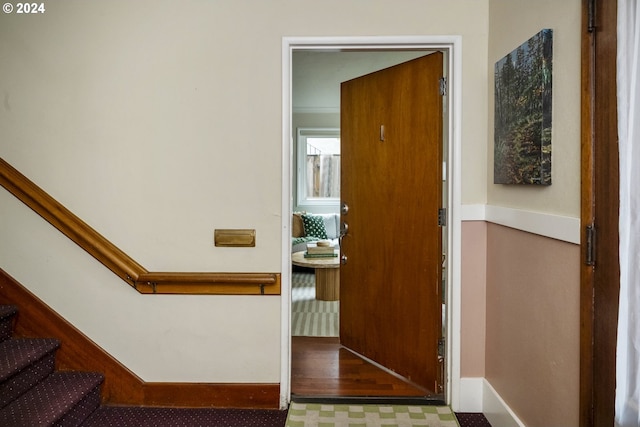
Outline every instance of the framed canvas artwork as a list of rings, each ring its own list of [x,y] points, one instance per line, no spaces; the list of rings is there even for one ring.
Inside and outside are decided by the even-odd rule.
[[[495,64],[494,165],[494,184],[518,184],[551,185],[552,104],[552,29],[544,29],[504,57]]]

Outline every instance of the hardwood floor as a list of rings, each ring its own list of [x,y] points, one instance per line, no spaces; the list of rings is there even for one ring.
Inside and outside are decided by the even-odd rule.
[[[434,393],[410,383],[402,378],[363,359],[340,345],[339,338],[309,337],[294,337],[292,339],[292,370],[291,387],[293,398],[300,397],[318,397],[341,398],[347,397],[376,398],[417,398],[434,399]]]

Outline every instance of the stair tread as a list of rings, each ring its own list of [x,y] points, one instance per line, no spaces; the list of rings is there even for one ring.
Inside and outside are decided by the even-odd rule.
[[[58,371],[51,374],[41,382],[0,411],[0,425],[15,426],[27,426],[50,425],[61,418],[72,408],[93,390],[101,384],[104,378],[102,374],[91,372],[79,372],[75,371],[63,372]]]
[[[49,338],[12,338],[7,340],[0,342],[0,382],[5,381],[16,373],[20,371],[54,351],[60,346],[60,340]]]
[[[0,320],[2,320],[8,317],[15,315],[18,311],[17,307],[12,305],[0,305]]]

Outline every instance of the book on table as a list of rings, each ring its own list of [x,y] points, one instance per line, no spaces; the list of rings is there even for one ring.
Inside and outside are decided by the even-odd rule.
[[[305,258],[328,258],[337,257],[338,255],[337,253],[327,254],[316,254],[305,252],[304,255]]]
[[[305,257],[333,257],[337,256],[335,247],[330,245],[318,244],[315,242],[307,244],[307,250],[305,253]]]

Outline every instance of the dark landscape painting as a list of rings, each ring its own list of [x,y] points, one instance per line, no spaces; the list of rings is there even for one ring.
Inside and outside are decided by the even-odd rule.
[[[495,114],[494,159],[494,184],[528,184],[551,185],[552,69],[552,29],[544,29],[495,64]]]

